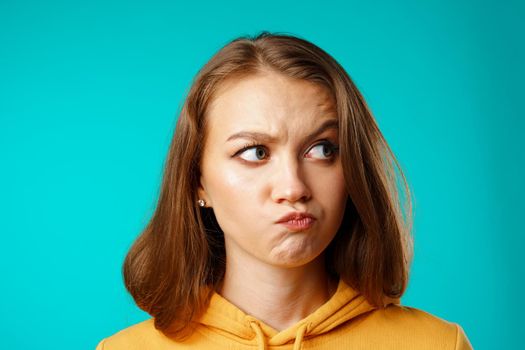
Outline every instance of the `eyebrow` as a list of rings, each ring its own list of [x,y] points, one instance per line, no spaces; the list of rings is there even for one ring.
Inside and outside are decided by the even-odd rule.
[[[237,139],[254,139],[259,140],[266,143],[270,143],[275,142],[276,138],[272,136],[265,133],[257,132],[242,131],[232,135],[228,137],[227,142]],[[314,132],[307,138],[312,139],[323,133],[325,131],[329,129],[334,129],[339,130],[339,124],[338,119],[328,119]]]

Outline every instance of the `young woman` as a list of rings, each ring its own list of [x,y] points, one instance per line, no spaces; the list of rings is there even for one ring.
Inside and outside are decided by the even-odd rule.
[[[411,257],[411,217],[410,192],[402,172],[361,95],[346,72],[331,56],[315,45],[297,37],[264,32],[254,38],[242,37],[227,44],[201,69],[193,83],[179,117],[167,161],[157,208],[150,222],[128,253],[123,268],[126,287],[140,307],[154,317],[101,340],[98,350],[160,349],[471,349],[470,345],[461,327],[419,310],[399,305],[399,300],[406,288]],[[405,201],[398,190],[397,179],[402,179]]]

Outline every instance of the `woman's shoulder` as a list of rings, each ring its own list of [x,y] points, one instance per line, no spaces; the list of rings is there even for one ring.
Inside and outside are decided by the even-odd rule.
[[[419,341],[426,344],[430,342],[435,342],[436,348],[440,348],[461,349],[472,349],[471,345],[468,340],[462,327],[457,323],[451,322],[423,310],[417,308],[396,304],[392,304],[384,308],[377,309],[367,317],[368,321],[376,327],[386,333],[396,334],[398,337],[406,335],[407,339],[410,339],[416,343]]]
[[[116,350],[125,349],[129,350],[150,348],[153,344],[162,350],[162,344],[169,340],[163,334],[155,328],[153,318],[151,318],[126,328],[108,337],[101,340],[97,345],[96,350]]]

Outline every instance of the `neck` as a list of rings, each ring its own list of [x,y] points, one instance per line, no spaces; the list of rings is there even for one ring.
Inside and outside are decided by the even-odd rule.
[[[286,329],[312,313],[331,297],[337,287],[337,281],[330,280],[326,272],[323,255],[303,266],[291,268],[287,268],[272,266],[253,260],[248,262],[244,259],[236,261],[235,257],[228,256],[224,279],[217,292],[246,313],[262,321],[278,331]]]

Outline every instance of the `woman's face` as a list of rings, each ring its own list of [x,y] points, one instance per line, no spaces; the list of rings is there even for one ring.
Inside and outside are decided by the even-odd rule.
[[[224,233],[227,259],[255,259],[266,264],[283,267],[298,267],[311,262],[320,255],[334,237],[341,223],[347,198],[342,166],[338,150],[338,119],[332,99],[325,89],[310,82],[292,79],[276,73],[266,73],[223,83],[207,112],[207,133],[201,164],[201,186],[199,190],[199,198],[205,199],[208,206],[213,208],[217,221]]]

